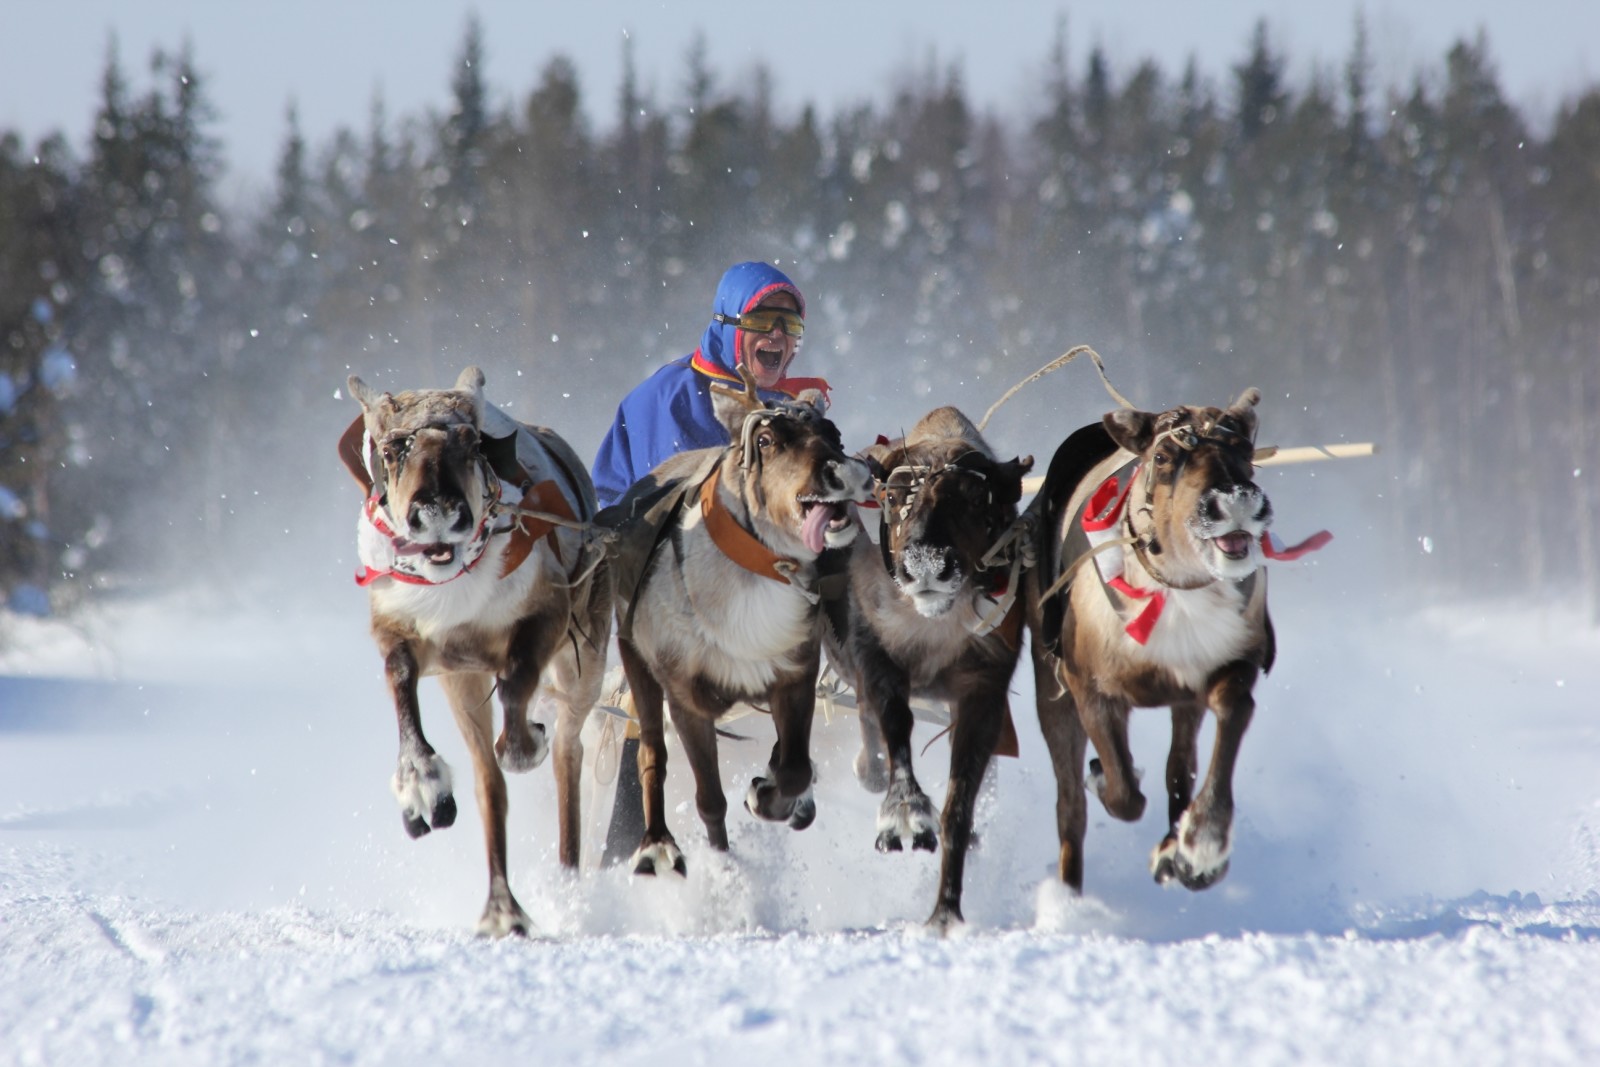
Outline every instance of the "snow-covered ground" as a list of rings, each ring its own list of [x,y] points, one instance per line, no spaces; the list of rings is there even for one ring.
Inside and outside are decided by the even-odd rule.
[[[846,716],[819,726],[819,820],[802,835],[731,813],[732,855],[707,855],[680,758],[670,767],[674,826],[689,855],[688,879],[634,880],[618,869],[563,876],[555,861],[554,785],[548,766],[512,782],[512,885],[545,936],[494,944],[470,936],[486,889],[481,840],[466,784],[456,828],[409,841],[388,790],[395,731],[346,547],[311,581],[115,606],[78,625],[0,619],[0,1063],[702,1063],[1539,1064],[1600,1062],[1600,635],[1563,610],[1481,605],[1419,611],[1371,574],[1371,531],[1335,529],[1341,538],[1317,559],[1273,574],[1280,665],[1262,682],[1237,781],[1240,813],[1232,873],[1206,894],[1156,888],[1144,870],[1163,804],[1129,827],[1092,808],[1085,898],[1069,899],[1054,884],[1053,784],[1032,712],[1027,668],[1015,682],[1023,758],[1000,762],[980,815],[981,846],[969,862],[963,936],[941,941],[924,934],[938,862],[926,854],[879,855],[872,849],[875,802],[851,778],[855,722]],[[722,754],[731,797],[765,761],[768,725],[745,718]],[[469,764],[436,686],[424,690],[430,738],[465,779]],[[1135,755],[1158,776],[1165,750],[1164,716],[1148,711],[1135,717]],[[920,758],[924,784],[942,797],[943,739]],[[585,792],[593,835],[609,802],[604,786]],[[1310,531],[1279,502],[1280,526],[1291,541]]]

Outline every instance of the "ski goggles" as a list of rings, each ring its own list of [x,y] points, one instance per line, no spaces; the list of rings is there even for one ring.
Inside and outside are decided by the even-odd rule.
[[[768,333],[781,324],[784,333],[797,339],[802,337],[805,329],[804,321],[798,312],[787,309],[769,309],[758,308],[737,317],[715,312],[712,317],[715,322],[760,334]]]

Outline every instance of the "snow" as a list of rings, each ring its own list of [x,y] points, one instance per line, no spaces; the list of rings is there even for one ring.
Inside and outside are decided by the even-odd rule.
[[[920,926],[932,906],[936,857],[873,851],[876,802],[852,780],[855,723],[845,715],[818,725],[818,822],[802,834],[730,814],[731,856],[707,854],[679,757],[669,767],[669,810],[690,866],[689,879],[634,879],[618,869],[561,874],[555,860],[554,784],[548,766],[512,781],[511,883],[541,936],[496,944],[470,936],[487,887],[476,813],[464,784],[457,827],[409,841],[388,790],[396,737],[347,544],[323,545],[327,567],[297,582],[113,604],[78,623],[0,616],[0,1062],[96,1064],[531,1062],[1268,1064],[1595,1063],[1600,1049],[1600,786],[1595,779],[1600,634],[1563,609],[1485,603],[1422,610],[1383,590],[1360,530],[1343,530],[1321,559],[1276,570],[1272,595],[1281,651],[1241,754],[1235,851],[1229,878],[1205,894],[1154,886],[1144,864],[1161,833],[1158,797],[1141,824],[1116,824],[1091,804],[1085,897],[1073,899],[1054,883],[1053,783],[1033,715],[1027,667],[1014,684],[1023,758],[998,763],[978,816],[982,843],[968,862],[964,931],[939,941]],[[748,717],[721,751],[730,797],[766,762],[766,723]],[[436,686],[423,695],[428,736],[464,781],[470,766]],[[1165,755],[1163,715],[1136,715],[1133,749],[1150,782]],[[942,799],[944,740],[918,759],[924,786]],[[589,834],[601,832],[607,790],[586,784]],[[1287,538],[1306,533],[1275,498]]]

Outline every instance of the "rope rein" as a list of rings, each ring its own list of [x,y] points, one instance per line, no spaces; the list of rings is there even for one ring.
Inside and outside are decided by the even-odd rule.
[[[1105,369],[1102,357],[1092,348],[1085,344],[1080,344],[1046,364],[1013,386],[992,405],[977,424],[977,429],[982,432],[995,412],[1025,387],[1072,362],[1080,355],[1087,355],[1094,364],[1101,380],[1108,393],[1121,407],[1131,410],[1135,408],[1111,383]]]

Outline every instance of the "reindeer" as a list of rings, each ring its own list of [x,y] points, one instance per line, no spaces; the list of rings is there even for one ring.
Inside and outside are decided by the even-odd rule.
[[[666,461],[601,517],[615,514],[620,528],[618,554],[643,560],[639,581],[618,580],[619,649],[640,722],[639,766],[646,830],[633,859],[635,874],[687,873],[684,858],[666,823],[663,793],[666,766],[663,697],[696,780],[696,807],[714,850],[728,850],[725,797],[718,770],[716,721],[738,701],[758,702],[769,710],[778,734],[766,771],[746,791],[745,807],[757,817],[803,829],[816,817],[809,746],[821,645],[820,600],[828,585],[818,557],[852,543],[859,527],[851,503],[870,498],[871,477],[866,464],[844,454],[837,429],[822,415],[821,400],[766,404],[746,369],[743,392],[712,383],[714,410],[732,438],[729,448],[685,452]],[[645,512],[667,518],[653,523],[640,518]]]
[[[1250,388],[1226,409],[1185,406],[1158,414],[1122,409],[1072,435],[1058,452],[1041,491],[1039,564],[1026,579],[1026,596],[1038,714],[1058,783],[1059,878],[1077,892],[1082,889],[1086,808],[1083,766],[1086,742],[1092,741],[1099,758],[1090,762],[1090,785],[1110,815],[1136,822],[1146,807],[1127,739],[1132,708],[1170,706],[1172,737],[1166,768],[1169,827],[1149,859],[1154,879],[1200,891],[1223,878],[1229,867],[1234,806],[1232,782],[1239,747],[1254,710],[1253,685],[1275,660],[1275,637],[1267,606],[1263,554],[1273,513],[1268,498],[1251,478],[1259,392]],[[1208,707],[1217,718],[1216,737],[1206,779],[1196,794],[1198,732]],[[1114,473],[1132,458],[1138,462],[1120,485]],[[1083,566],[1058,566],[1067,556]]]
[[[855,769],[868,789],[887,789],[878,817],[876,847],[881,851],[901,851],[908,837],[913,849],[934,851],[942,829],[944,844],[937,900],[928,925],[945,932],[962,920],[960,901],[976,796],[996,744],[1015,754],[1015,736],[1010,727],[1007,689],[1020,654],[1024,607],[1018,595],[1022,562],[1017,507],[1032,458],[999,461],[970,421],[957,409],[945,406],[924,417],[903,440],[879,444],[865,451],[879,481],[880,544],[858,543],[851,554],[848,625],[828,643],[829,659],[855,686],[864,744]],[[932,803],[915,778],[911,754],[912,712],[909,701],[914,694],[946,700],[952,708],[950,776],[941,823],[935,823]]]
[[[453,824],[457,813],[450,768],[427,741],[422,728],[417,683],[425,675],[438,675],[472,759],[488,860],[490,893],[477,928],[482,936],[526,935],[531,922],[511,892],[506,875],[506,786],[502,771],[522,773],[539,766],[550,750],[544,725],[528,721],[529,704],[541,682],[559,708],[555,740],[560,863],[574,869],[579,863],[579,775],[582,762],[581,728],[598,698],[611,622],[610,581],[604,560],[594,560],[579,527],[594,517],[593,485],[575,455],[554,432],[514,422],[483,401],[483,373],[469,366],[451,389],[380,393],[352,375],[347,384],[364,412],[341,441],[341,457],[367,493],[360,526],[362,569],[357,578],[370,592],[371,626],[397,713],[400,749],[392,784],[407,832],[413,839]],[[491,698],[497,688],[503,711],[502,730],[493,737]]]

